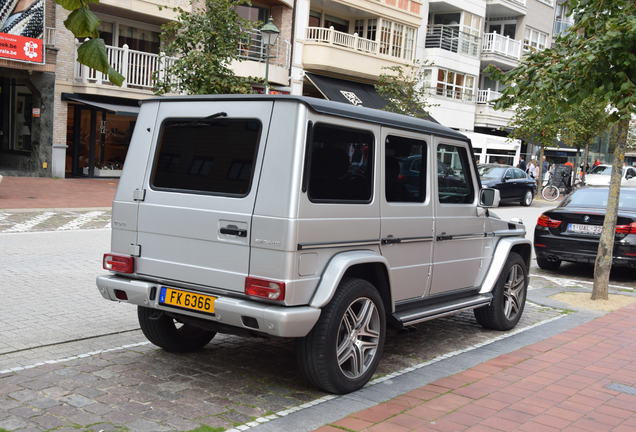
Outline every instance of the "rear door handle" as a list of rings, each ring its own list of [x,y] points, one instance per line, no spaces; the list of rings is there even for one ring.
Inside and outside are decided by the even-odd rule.
[[[220,228],[220,232],[221,234],[232,235],[240,237],[246,237],[247,235],[247,230],[245,229],[240,229],[237,227],[233,225],[229,226]]]

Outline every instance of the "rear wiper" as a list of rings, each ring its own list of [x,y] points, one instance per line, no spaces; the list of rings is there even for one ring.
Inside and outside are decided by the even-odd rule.
[[[227,117],[227,113],[225,112],[219,112],[214,114],[213,114],[204,118],[205,119],[212,119],[220,117]]]

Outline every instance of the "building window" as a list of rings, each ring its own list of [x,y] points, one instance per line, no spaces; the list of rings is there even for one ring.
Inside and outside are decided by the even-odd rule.
[[[404,25],[396,23],[393,24],[393,29],[392,46],[391,55],[395,57],[402,58],[402,49],[403,39]]]
[[[27,152],[32,151],[32,145],[33,121],[32,115],[33,101],[33,95],[28,87],[19,82],[14,79],[0,78],[0,150]]]
[[[236,6],[235,9],[239,16],[252,22],[260,21],[264,23],[266,22],[270,15],[270,8],[254,5],[253,5],[251,6]]]
[[[383,19],[381,23],[380,38],[380,45],[379,52],[382,54],[388,55],[390,51],[391,31],[391,26],[392,22],[387,20]]]
[[[324,15],[324,27],[328,28],[333,27],[337,31],[348,33],[349,29],[349,21],[336,17],[328,15]]]
[[[532,28],[526,27],[525,31],[524,44],[524,51],[528,52],[536,50],[544,50],[547,46],[548,34]]]
[[[437,81],[432,81],[434,69],[426,69],[424,72],[424,82],[426,86],[433,89],[434,94],[441,96],[459,100],[470,101],[474,100],[474,93],[475,77],[471,75],[456,72],[440,68],[437,68]]]

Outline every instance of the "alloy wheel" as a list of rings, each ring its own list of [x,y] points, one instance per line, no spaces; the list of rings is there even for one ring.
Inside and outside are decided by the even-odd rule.
[[[504,313],[507,319],[511,320],[516,317],[520,310],[524,287],[525,289],[525,275],[521,265],[515,264],[510,269],[504,285]]]
[[[365,296],[356,299],[349,305],[344,314],[339,327],[336,349],[337,361],[340,369],[345,376],[352,379],[358,378],[364,374],[372,363],[376,355],[380,339],[381,323],[378,310],[373,301]]]

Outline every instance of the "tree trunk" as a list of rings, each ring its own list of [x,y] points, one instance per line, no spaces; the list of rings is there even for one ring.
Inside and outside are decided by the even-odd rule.
[[[580,154],[580,148],[578,145],[576,148],[576,154],[575,163],[572,175],[571,183],[569,183],[573,186],[575,185],[577,177],[577,173],[579,169],[580,165],[580,159],[581,161]]]
[[[624,162],[624,157],[629,119],[619,121],[616,133],[612,135],[616,138],[615,142],[614,155],[606,212],[596,258],[594,273],[594,281],[591,299],[594,300],[601,299],[608,300],[608,287],[611,268],[613,260],[613,252],[621,181]]]
[[[584,181],[587,173],[586,169],[588,162],[589,164],[588,158],[589,160],[589,140],[586,140],[585,143],[584,157],[583,164],[582,181]]]

